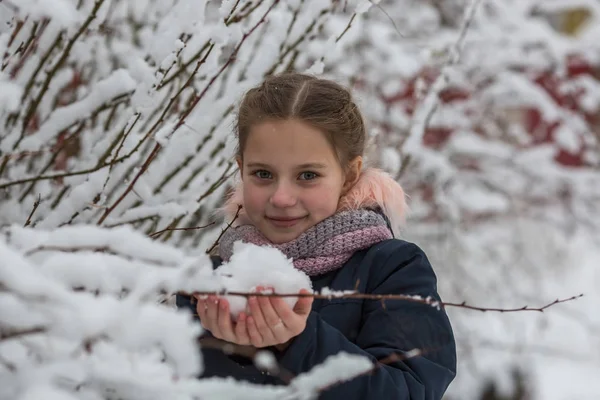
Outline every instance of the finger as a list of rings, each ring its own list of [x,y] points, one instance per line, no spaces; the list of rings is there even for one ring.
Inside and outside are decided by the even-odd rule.
[[[207,327],[215,337],[222,338],[218,328],[217,320],[218,316],[218,298],[215,296],[209,296],[206,302],[207,303],[206,318],[206,323]]]
[[[281,318],[274,309],[271,303],[270,297],[264,296],[259,296],[258,300],[262,314],[268,326],[273,326],[279,322]]]
[[[235,334],[232,326],[230,313],[228,301],[225,299],[220,299],[218,306],[218,312],[217,323],[218,327],[223,339],[230,342],[235,342]]]
[[[265,347],[265,342],[262,336],[258,330],[255,319],[251,316],[248,316],[247,321],[247,328],[250,339],[250,343],[255,347],[259,348],[261,347]]]
[[[217,319],[218,311],[218,298],[215,296],[210,296],[206,301],[207,308],[206,313],[207,317],[211,320],[215,320]]]
[[[196,312],[201,321],[206,318],[206,304],[205,300],[202,300],[198,299],[196,306]]]
[[[296,314],[288,304],[282,297],[274,297],[270,299],[271,301],[271,305],[275,312],[282,321],[287,326],[295,321],[298,317]]]
[[[238,316],[237,321],[235,327],[235,331],[236,341],[238,344],[245,345],[251,344],[251,341],[247,327],[247,317],[245,313],[241,312]]]
[[[263,314],[259,301],[256,297],[253,296],[249,298],[248,303],[250,307],[251,313],[248,323],[252,322],[254,326],[262,338],[263,343],[267,342],[270,343],[274,341],[274,337],[273,333],[268,326]]]
[[[291,332],[284,324],[282,319],[275,310],[271,302],[273,298],[263,297],[259,301],[261,308],[262,314],[266,322],[267,327],[271,332],[277,343],[281,343],[290,339]],[[293,324],[293,321],[288,321],[292,324]]]
[[[297,314],[305,317],[309,315],[312,309],[312,305],[315,297],[309,296],[304,297],[300,297],[294,306],[293,311]],[[303,289],[298,293],[303,294],[310,294],[309,290]]]

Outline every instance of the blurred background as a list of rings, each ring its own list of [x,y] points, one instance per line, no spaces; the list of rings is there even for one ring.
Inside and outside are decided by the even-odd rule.
[[[402,236],[422,246],[434,264],[442,297],[447,301],[499,308],[537,307],[583,293],[584,297],[537,312],[493,313],[457,308],[449,309],[459,348],[459,373],[447,394],[448,399],[514,400],[600,399],[600,189],[600,3],[595,0],[237,0],[215,1],[185,0],[3,0],[0,9],[0,226],[17,224],[49,229],[70,224],[130,225],[160,241],[202,252],[219,236],[221,221],[215,211],[236,179],[233,126],[239,97],[266,75],[289,70],[321,74],[351,87],[367,119],[370,137],[368,163],[383,168],[398,179],[409,196],[410,214]],[[214,227],[196,229],[215,221]]]

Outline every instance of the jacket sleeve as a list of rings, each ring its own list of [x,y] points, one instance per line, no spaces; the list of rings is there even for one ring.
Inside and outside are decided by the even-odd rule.
[[[306,372],[332,355],[343,352],[367,356],[374,362],[381,360],[395,353],[401,356],[412,349],[419,349],[423,352],[420,356],[386,364],[380,363],[373,372],[334,386],[322,393],[320,399],[392,399],[435,400],[440,399],[455,375],[456,367],[455,343],[449,320],[443,308],[409,301],[387,300],[384,305],[379,301],[365,301],[363,305],[362,323],[355,342],[351,342],[342,333],[326,322],[317,313],[312,312],[307,321],[306,329],[296,338],[279,358],[280,366],[295,374]],[[393,240],[376,245],[383,247],[374,250],[372,260],[362,260],[370,263],[369,280],[365,292],[375,294],[400,294],[429,296],[439,300],[436,287],[436,277],[426,256],[416,245],[398,240]]]

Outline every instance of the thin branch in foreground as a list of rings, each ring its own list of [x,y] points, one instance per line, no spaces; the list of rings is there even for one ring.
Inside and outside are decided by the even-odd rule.
[[[345,28],[340,35],[336,38],[335,43],[339,42],[341,39],[350,28],[353,22],[357,15],[356,13],[353,13],[348,23]]]
[[[528,311],[543,312],[547,309],[553,306],[561,303],[565,303],[571,301],[576,300],[584,296],[584,294],[580,294],[568,298],[562,299],[557,299],[552,302],[545,305],[541,307],[535,307],[525,306],[518,308],[503,309],[501,308],[490,308],[478,307],[469,305],[465,302],[459,303],[444,303],[443,306],[450,306],[464,308],[473,310],[477,311],[488,312],[488,311],[506,313],[511,312]]]
[[[395,22],[392,18],[383,7],[378,3],[380,2],[375,3],[374,1],[370,0],[369,1],[384,14],[392,24],[395,30],[402,39],[406,38],[406,35],[405,35],[400,31]]]
[[[260,297],[311,297],[315,299],[326,299],[328,300],[341,298],[346,299],[380,300],[380,301],[395,300],[400,300],[418,303],[428,305],[435,307],[454,307],[483,312],[498,312],[503,313],[529,311],[542,312],[555,305],[576,300],[584,296],[581,294],[563,299],[557,299],[552,302],[540,307],[536,307],[524,306],[516,308],[481,307],[469,305],[465,302],[459,303],[438,301],[430,297],[425,298],[420,296],[412,295],[380,294],[372,294],[351,292],[347,292],[331,294],[307,293],[283,293],[257,292],[242,292],[222,290],[224,291],[211,292],[207,291],[201,292],[194,292],[193,295],[204,296],[232,296],[249,297],[253,296]],[[187,293],[181,292],[177,294],[187,296],[191,295]]]
[[[34,202],[32,210],[29,215],[24,225],[25,228],[31,224],[31,220],[34,214],[41,202],[41,195],[38,194],[38,199]]]
[[[28,335],[42,333],[46,331],[46,327],[32,327],[34,328],[29,328],[21,330],[11,330],[3,332],[0,332],[0,342],[7,340],[13,339]]]
[[[112,212],[133,189],[136,183],[144,172],[147,170],[150,164],[158,153],[161,148],[161,144],[157,143],[146,160],[145,161],[139,171],[136,175],[131,181],[128,187],[114,203],[109,207],[106,210],[99,220],[97,225],[101,225],[105,220]]]
[[[197,202],[199,203],[213,193],[224,183],[232,176],[238,171],[235,169],[229,173],[229,169],[233,166],[233,162],[229,162],[228,166],[217,180],[198,198]]]
[[[234,222],[238,219],[240,212],[242,208],[242,205],[238,205],[238,208],[234,217],[222,231],[210,248],[206,251],[206,254],[210,254],[216,247],[219,243],[220,240],[224,234],[228,229],[230,229]]]
[[[185,231],[203,229],[211,226],[215,224],[215,222],[212,222],[206,225],[196,227],[178,228],[166,228],[162,230],[151,233],[149,236],[152,237],[158,236],[168,231]]]

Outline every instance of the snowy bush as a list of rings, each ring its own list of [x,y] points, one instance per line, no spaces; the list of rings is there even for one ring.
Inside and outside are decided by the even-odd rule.
[[[187,312],[178,311],[157,301],[160,295],[167,293],[203,291],[221,292],[236,284],[214,272],[208,256],[191,256],[166,244],[160,244],[128,227],[106,228],[91,226],[73,226],[48,230],[14,227],[5,230],[0,245],[2,264],[0,271],[0,399],[32,399],[41,396],[59,399],[153,399],[180,398],[309,399],[325,387],[371,370],[374,366],[367,358],[340,353],[308,373],[297,377],[284,387],[253,386],[226,379],[197,379],[203,368],[197,341],[202,329]],[[253,246],[244,250],[247,256],[255,259],[265,256],[263,249]],[[238,272],[242,268],[232,259],[231,269]],[[242,274],[236,274],[240,280],[246,277]]]

